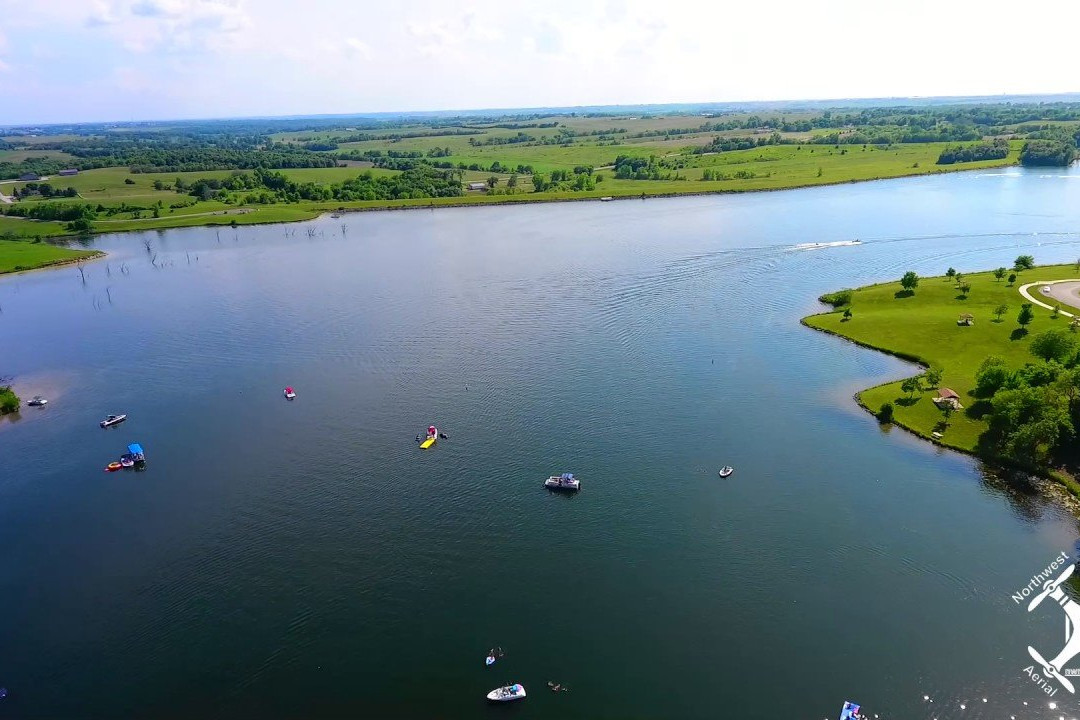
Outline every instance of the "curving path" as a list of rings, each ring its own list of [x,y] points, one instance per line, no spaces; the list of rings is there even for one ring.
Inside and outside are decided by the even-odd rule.
[[[1080,302],[1080,295],[1076,294],[1080,287],[1080,279],[1047,281],[1028,283],[1018,289],[1020,294],[1034,304],[1053,311],[1054,306],[1047,303],[1032,295],[1028,290],[1033,287],[1040,286],[1040,294],[1047,298],[1069,305],[1075,309]],[[1073,313],[1060,309],[1059,314],[1070,318],[1077,317]]]

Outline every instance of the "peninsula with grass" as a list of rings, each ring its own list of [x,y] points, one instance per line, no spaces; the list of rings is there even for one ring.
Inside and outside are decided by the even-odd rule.
[[[1014,165],[1068,165],[1076,157],[1080,123],[1080,104],[1073,95],[1047,98],[867,100],[629,106],[492,111],[31,126],[0,128],[0,239],[19,240],[200,225],[235,225],[303,220],[328,212],[500,203],[611,199],[772,190]]]
[[[1080,498],[1080,484],[1073,478],[1080,459],[1073,440],[1080,423],[1080,263],[1037,267],[1032,256],[1020,255],[1011,266],[977,273],[950,268],[939,277],[920,277],[910,270],[894,282],[835,292],[820,298],[834,310],[802,319],[805,325],[920,364],[921,373],[867,389],[857,394],[857,402],[885,423],[894,423],[935,443],[1057,479]]]

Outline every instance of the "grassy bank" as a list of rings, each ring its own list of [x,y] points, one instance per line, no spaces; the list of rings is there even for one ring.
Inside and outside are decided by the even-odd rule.
[[[1054,317],[1052,311],[1034,306],[1034,318],[1023,334],[1016,320],[1024,300],[1017,289],[1025,283],[1078,278],[1080,271],[1072,264],[1040,267],[1019,273],[1014,285],[990,272],[964,274],[964,283],[971,285],[966,298],[952,278],[943,277],[921,278],[912,295],[905,292],[899,281],[860,288],[852,291],[850,304],[830,312],[803,318],[804,325],[943,371],[939,386],[956,390],[965,409],[953,413],[946,428],[942,429],[943,412],[932,402],[938,389],[921,386],[915,392],[904,392],[901,379],[861,391],[857,397],[861,405],[875,413],[885,402],[893,403],[895,422],[921,436],[957,450],[978,453],[979,437],[989,428],[985,418],[987,403],[973,396],[976,371],[987,356],[997,355],[1013,370],[1035,360],[1030,351],[1030,339],[1051,328],[1068,329],[1070,320],[1064,316]],[[961,313],[974,315],[974,326],[958,325]],[[999,322],[994,311],[1003,305],[1008,308]],[[843,310],[850,309],[852,315],[845,319]],[[933,437],[935,431],[941,431],[941,437]]]
[[[343,202],[333,201],[245,205],[227,204],[217,200],[199,201],[170,189],[155,190],[154,182],[173,184],[178,178],[188,183],[200,178],[224,178],[233,171],[177,173],[131,173],[125,168],[107,168],[87,171],[71,178],[51,178],[56,187],[73,187],[79,192],[75,201],[106,208],[137,207],[110,214],[101,211],[93,222],[95,233],[197,226],[285,222],[309,219],[320,213],[339,209],[368,210],[590,200],[602,197],[631,198],[778,190],[1003,166],[1017,163],[1020,143],[1015,143],[1008,157],[997,160],[946,165],[934,164],[945,143],[913,143],[879,148],[875,146],[780,145],[691,157],[693,165],[679,170],[680,179],[662,180],[617,179],[610,171],[596,170],[605,177],[594,190],[533,192],[530,176],[519,176],[517,192],[510,194],[471,191],[460,197],[424,198]],[[64,223],[0,216],[0,237],[16,238],[57,237],[71,234]],[[298,182],[334,183],[370,170],[358,167],[283,170],[285,175]],[[563,152],[568,166],[583,159],[573,148],[545,147],[491,150],[505,161],[539,161],[540,155]],[[503,190],[509,175],[468,171],[463,178],[466,182],[495,176]],[[706,171],[724,175],[724,180],[703,180]],[[24,203],[68,202],[72,199],[54,200],[28,199]],[[3,185],[6,192],[25,186],[25,182]],[[373,169],[376,175],[395,174],[393,170]],[[147,209],[161,203],[157,218]],[[610,155],[615,148],[601,148]]]
[[[100,252],[94,251],[74,250],[55,246],[45,243],[38,243],[23,241],[0,240],[0,274],[40,268],[50,266],[75,262],[79,260],[99,256]]]

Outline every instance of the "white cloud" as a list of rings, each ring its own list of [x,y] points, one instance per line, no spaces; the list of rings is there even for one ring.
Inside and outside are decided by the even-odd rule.
[[[826,0],[811,13],[794,0],[776,0],[768,6],[700,0],[602,0],[545,0],[544,4],[483,0],[400,0],[391,4],[337,0],[0,0],[0,57],[8,63],[31,58],[6,76],[0,122],[248,114],[289,114],[522,106],[1058,91],[1078,90],[1069,47],[1011,33],[981,0],[911,0],[900,15],[881,5],[845,0]],[[927,16],[939,27],[964,27],[966,31],[930,53],[919,50]],[[1056,7],[1055,20],[1065,27],[1080,23],[1080,2]],[[69,71],[92,57],[97,71],[92,79]],[[985,47],[1008,46],[1009,53],[991,53]],[[972,58],[977,58],[979,73],[971,73]]]
[[[372,57],[372,51],[370,46],[366,43],[354,37],[349,37],[344,42],[344,46],[346,54],[352,57],[357,57],[364,60],[370,60]]]
[[[101,27],[111,25],[117,22],[117,18],[112,7],[111,3],[104,0],[95,0],[91,4],[91,11],[86,17],[84,22],[87,27]]]

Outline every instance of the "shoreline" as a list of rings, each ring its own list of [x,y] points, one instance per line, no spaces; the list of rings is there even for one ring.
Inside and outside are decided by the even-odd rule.
[[[88,254],[81,257],[67,258],[49,261],[34,267],[20,269],[4,270],[0,270],[0,278],[45,270],[50,270],[70,265],[75,265],[86,262],[104,259],[108,255],[105,251],[99,250],[79,250]],[[64,248],[67,249],[76,250],[79,248]]]
[[[777,187],[709,189],[678,191],[664,190],[651,193],[646,185],[640,192],[606,193],[602,190],[554,195],[528,192],[511,195],[487,195],[376,201],[362,201],[365,205],[332,205],[325,203],[254,206],[238,206],[231,210],[249,210],[241,213],[175,215],[167,218],[146,218],[146,226],[107,228],[95,227],[90,236],[65,233],[41,237],[63,241],[81,237],[94,237],[106,234],[202,227],[236,227],[252,225],[270,225],[309,221],[332,213],[351,214],[356,213],[479,207],[524,204],[564,203],[598,201],[603,202],[767,193],[932,176],[1019,167],[1016,159],[968,168],[949,166],[947,170],[936,166],[933,170],[874,177],[799,183]],[[260,210],[277,208],[296,213],[297,217],[259,221]],[[180,224],[153,224],[154,220],[179,221]],[[184,217],[199,217],[200,221],[184,224]],[[115,222],[136,223],[141,221],[132,219]],[[33,223],[38,221],[19,218],[25,222]],[[252,220],[237,222],[238,217]],[[645,185],[651,181],[641,180]]]
[[[949,441],[948,436],[936,437],[929,432],[906,421],[896,413],[888,422],[909,434],[936,446],[975,458],[992,468],[1024,473],[1052,483],[1054,488],[1076,511],[1080,511],[1080,483],[1065,467],[1038,467],[981,451],[977,445],[970,447]],[[855,303],[802,317],[799,322],[805,327],[863,348],[891,356],[915,366],[918,372],[895,379],[888,379],[853,393],[852,400],[878,422],[878,414],[865,399],[865,395],[921,375],[934,364],[928,359],[910,351],[882,346],[844,333],[837,329],[816,324],[812,321],[842,316],[843,309],[854,307]],[[1032,286],[1066,281],[1060,280],[1043,280],[1010,287],[1024,298],[1030,297],[1022,291]],[[895,281],[861,286],[851,291],[857,293],[899,284]],[[920,286],[932,287],[932,281],[949,280],[943,276],[920,278]],[[1033,273],[1050,268],[1068,268],[1070,265],[1038,266],[1026,272]],[[989,275],[989,271],[977,271],[972,276]],[[920,388],[916,401],[921,399],[925,391]],[[1045,310],[1053,307],[1039,303]]]

